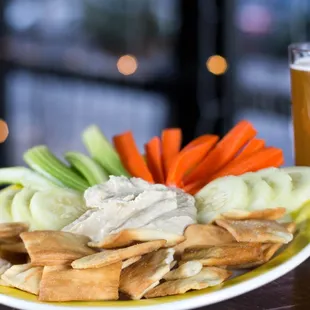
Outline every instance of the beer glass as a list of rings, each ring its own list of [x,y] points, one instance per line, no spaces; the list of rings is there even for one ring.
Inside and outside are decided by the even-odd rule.
[[[293,117],[294,133],[295,163],[298,166],[310,166],[310,43],[298,43],[289,45],[289,58],[291,82],[292,113]]]

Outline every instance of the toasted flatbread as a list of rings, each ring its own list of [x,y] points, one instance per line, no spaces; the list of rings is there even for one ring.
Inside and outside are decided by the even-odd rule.
[[[231,275],[231,273],[224,269],[213,267],[204,268],[196,275],[185,279],[181,279],[170,281],[165,282],[154,288],[145,294],[145,297],[148,298],[160,297],[170,295],[183,294],[190,290],[196,290],[203,289],[209,286],[217,285],[221,283]]]
[[[24,264],[22,265],[14,265],[7,270],[2,274],[1,279],[10,285],[19,289],[33,294],[38,295],[39,291],[39,285],[42,277],[43,267],[34,267],[29,264]]]
[[[196,260],[200,262],[205,266],[233,266],[241,264],[247,264],[262,259],[263,255],[261,244],[257,243],[233,243],[231,244],[220,245],[216,246],[203,248],[192,248],[188,249],[183,253],[182,257],[182,261]]]
[[[170,264],[172,263],[173,259],[174,250],[171,248],[167,249],[161,249],[155,252],[147,254],[141,258],[141,260],[125,269],[122,271],[120,281],[120,291],[128,295],[133,299],[138,299],[142,298],[144,294],[158,284],[160,280],[164,277],[164,275],[170,271]]]
[[[226,230],[222,228],[215,225],[207,224],[193,224],[188,226],[185,230],[184,235],[186,240],[175,247],[176,255],[181,255],[186,248],[197,246],[211,246],[223,244],[230,243],[234,242],[235,240],[231,234]]]
[[[7,270],[12,266],[11,263],[4,259],[0,258],[0,276]]]
[[[279,208],[270,208],[261,210],[251,211],[242,210],[238,209],[234,209],[221,214],[221,216],[225,218],[225,219],[238,220],[256,219],[258,220],[262,219],[263,220],[276,220],[281,218],[285,215],[286,209],[281,207],[277,207]]]
[[[269,261],[274,255],[283,245],[284,244],[278,243],[272,243],[270,244],[262,244],[263,257],[261,259],[251,263],[238,265],[236,266],[231,266],[231,269],[247,269],[255,267],[263,264]],[[295,223],[291,222],[291,223],[282,224],[288,231],[289,232],[293,234],[295,231],[296,227]]]
[[[118,233],[109,235],[99,242],[89,242],[89,247],[96,247],[106,249],[113,249],[122,247],[129,246],[137,242],[142,242],[158,240],[166,240],[166,244],[165,247],[171,247],[176,245],[180,243],[186,239],[183,235],[179,235],[157,230],[139,228],[137,229],[127,229],[123,230]]]
[[[25,232],[21,234],[21,237],[29,254],[33,266],[45,266],[69,264],[76,259],[97,252],[87,246],[90,239],[85,236],[73,234],[68,232],[56,231],[34,231],[32,232]]]
[[[27,253],[27,251],[23,242],[19,242],[15,243],[8,243],[2,244],[0,245],[0,249],[5,251],[17,253]]]
[[[226,229],[230,233],[232,234],[235,239],[239,242],[249,242],[272,243],[286,243],[290,242],[293,238],[293,234],[289,233],[287,229],[283,226],[275,221],[265,220],[227,220],[217,219],[216,224]]]
[[[121,268],[121,262],[120,262],[101,268],[95,269],[79,270],[73,269],[69,266],[61,265],[63,266],[50,266],[44,267],[43,275],[40,287],[39,301],[52,301],[56,302],[65,301],[73,301],[116,300],[118,299],[118,291]]]
[[[202,265],[199,261],[189,261],[179,266],[178,268],[167,273],[164,277],[165,280],[174,280],[187,278],[195,275],[199,273],[201,270],[203,266]]]
[[[134,245],[124,248],[113,250],[104,250],[101,252],[97,253],[87,256],[83,257],[72,262],[72,267],[76,269],[98,268],[101,267],[131,258],[132,257],[143,255],[157,250],[160,248],[165,246],[167,240],[154,240],[156,241],[151,241]]]
[[[141,259],[142,256],[140,255],[138,256],[132,257],[128,259],[123,261],[122,264],[122,269],[124,269],[128,267],[136,262]]]
[[[18,222],[14,222],[16,223],[0,223],[0,242],[2,238],[4,241],[11,238],[15,238],[19,236],[22,232],[28,231],[29,227],[26,223]]]

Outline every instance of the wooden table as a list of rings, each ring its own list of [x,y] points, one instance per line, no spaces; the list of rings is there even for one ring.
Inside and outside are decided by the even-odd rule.
[[[289,310],[293,309],[296,310],[310,310],[310,259],[309,259],[294,270],[284,276],[273,282],[253,291],[235,298],[207,307],[199,308],[199,310]],[[9,308],[4,306],[0,306],[0,310],[11,310],[14,308]]]

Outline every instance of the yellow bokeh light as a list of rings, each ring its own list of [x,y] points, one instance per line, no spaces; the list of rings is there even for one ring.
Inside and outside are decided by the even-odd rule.
[[[7,138],[9,134],[9,131],[7,123],[3,120],[0,119],[0,143],[3,143]]]
[[[227,62],[225,58],[219,55],[212,55],[214,56],[210,56],[207,61],[206,64],[207,69],[212,73],[216,75],[219,75],[225,73],[227,70],[228,66]]]
[[[136,72],[137,68],[138,68],[138,64],[137,60],[134,56],[130,55],[124,55],[120,57],[117,62],[117,68],[120,73],[124,75],[130,75]]]

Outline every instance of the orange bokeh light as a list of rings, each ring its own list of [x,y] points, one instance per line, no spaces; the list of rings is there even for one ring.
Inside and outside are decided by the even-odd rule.
[[[7,138],[9,134],[9,131],[7,123],[3,120],[0,119],[0,143],[3,143]]]
[[[207,69],[212,73],[216,75],[224,74],[227,70],[228,66],[227,62],[225,58],[219,55],[212,55],[214,56],[210,56],[207,61],[206,64]]]
[[[130,75],[136,72],[137,68],[138,68],[138,64],[137,60],[134,56],[130,55],[124,55],[120,57],[117,62],[117,68],[120,73],[124,75]]]

